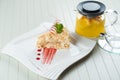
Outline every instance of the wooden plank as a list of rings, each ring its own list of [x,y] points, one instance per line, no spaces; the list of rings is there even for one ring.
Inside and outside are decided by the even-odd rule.
[[[34,8],[34,12],[33,10],[35,19],[35,24],[36,26],[35,27],[39,25],[41,22],[42,24],[43,19],[42,21],[42,14],[41,7],[42,9],[41,4],[41,0],[34,0],[33,6]]]
[[[50,16],[51,21],[49,22],[55,22],[55,21],[57,17],[56,12],[57,14],[56,9],[56,7],[55,0],[49,1],[51,0],[47,0],[46,2],[47,6],[47,9],[46,9],[48,13],[49,18]]]
[[[10,60],[9,62],[10,58],[11,57],[4,55],[0,55],[0,80],[8,80],[9,79],[8,75],[9,76],[8,72],[9,74],[9,66]]]
[[[100,77],[96,67],[92,58],[92,56],[91,56],[86,60],[85,64],[89,75],[90,80],[95,80],[93,79],[97,80],[100,80]]]
[[[67,24],[64,17],[64,14],[62,8],[63,5],[61,4],[61,1],[57,1],[57,0],[55,0],[55,3],[54,3],[56,7],[55,8],[56,9],[56,17],[61,20],[61,21],[66,26]],[[59,4],[58,3],[59,3]],[[62,5],[62,6],[61,5]]]
[[[93,59],[94,62],[97,70],[99,74],[101,80],[110,80],[110,76],[108,72],[107,71],[102,58],[99,51],[99,47],[97,45],[94,50],[92,55]]]
[[[36,74],[29,70],[28,73],[28,79],[26,80],[39,80],[37,74]]]
[[[12,58],[10,58],[10,62],[9,66],[8,77],[9,80],[18,80],[18,61]]]
[[[38,76],[38,80],[50,80],[39,75]]]
[[[45,1],[41,0],[40,2],[41,10],[42,16],[41,14],[42,18],[42,21],[45,22],[50,22],[50,18],[48,14],[48,9],[47,0],[43,0]]]
[[[79,65],[75,64],[65,70],[61,75],[59,79],[60,80],[81,80],[80,77],[79,72],[78,74],[77,66]]]
[[[18,80],[28,80],[29,78],[28,70],[23,64],[19,63],[18,68]]]
[[[75,12],[76,8],[75,0],[66,0],[66,2],[64,2],[68,5],[66,6],[68,11],[67,12],[66,14],[69,14],[70,19],[71,23],[72,24],[68,24],[70,25],[74,28],[72,29],[75,29],[76,17],[76,12],[77,14],[76,10]]]
[[[111,58],[116,69],[119,76],[120,78],[120,61],[119,63],[120,59],[120,54],[111,54]]]
[[[111,54],[100,49],[100,51],[105,67],[106,65],[106,70],[107,70],[109,75],[110,75],[111,80],[120,80],[120,77],[118,72],[112,60],[110,54],[111,56]]]
[[[69,71],[67,70],[65,70],[60,76],[58,80],[70,80],[69,75]]]
[[[65,23],[65,25],[69,30],[73,30],[72,26],[73,26],[72,22],[71,21],[69,12],[67,8],[66,2],[65,1],[61,1],[61,0],[59,2],[60,4],[59,5],[61,9],[61,13],[62,12]],[[62,6],[61,7],[61,5],[62,5]]]
[[[79,66],[76,64],[75,63],[72,67],[71,69],[70,67],[70,70],[68,74],[69,78],[69,80],[82,80],[80,77],[77,67]]]
[[[80,79],[81,80],[90,80],[89,77],[89,75],[85,64],[83,62],[85,61],[78,63],[78,67],[77,68]]]

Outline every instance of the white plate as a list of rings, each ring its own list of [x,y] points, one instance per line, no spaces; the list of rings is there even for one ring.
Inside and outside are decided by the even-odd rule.
[[[39,35],[45,32],[49,29],[52,24],[50,23],[44,23],[40,25],[41,26],[37,28],[29,32],[28,32],[17,38],[12,41],[2,49],[2,53],[6,54],[10,56],[11,56],[19,61],[32,71],[40,75],[49,79],[57,79],[63,71],[71,65],[84,57],[90,53],[90,52],[94,47],[96,43],[96,41],[95,41],[81,37],[74,33],[71,33],[71,44],[70,49],[62,50],[57,51],[56,55],[55,55],[53,60],[51,64],[42,64],[40,61],[36,60],[35,61],[36,53],[36,42],[38,35]]]

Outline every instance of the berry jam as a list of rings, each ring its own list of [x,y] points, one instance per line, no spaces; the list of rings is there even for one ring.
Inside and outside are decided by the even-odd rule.
[[[42,54],[39,53],[36,55],[40,56]]]
[[[41,49],[36,50],[39,52],[41,52]]]
[[[38,58],[37,56],[36,60],[40,60],[39,56]]]

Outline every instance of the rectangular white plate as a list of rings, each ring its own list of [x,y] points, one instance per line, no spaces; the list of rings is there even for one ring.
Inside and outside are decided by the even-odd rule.
[[[35,60],[36,54],[36,43],[37,37],[45,32],[50,28],[52,24],[50,23],[43,23],[37,28],[24,34],[17,38],[12,41],[2,49],[2,53],[6,54],[14,58],[19,61],[32,71],[40,75],[49,79],[57,79],[63,71],[71,65],[84,57],[90,53],[94,47],[96,43],[97,42],[86,38],[81,37],[74,33],[71,33],[71,42],[70,49],[62,50],[58,50],[58,51],[54,57],[54,58],[51,64],[43,64],[39,61]]]

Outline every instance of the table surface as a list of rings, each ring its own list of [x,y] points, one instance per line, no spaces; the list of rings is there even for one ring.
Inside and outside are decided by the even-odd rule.
[[[0,49],[4,46],[10,41],[16,37],[22,34],[35,28],[40,24],[44,22],[53,22],[57,19],[59,19],[70,29],[74,30],[76,13],[75,10],[76,10],[76,6],[81,0],[0,0]],[[100,48],[98,47],[100,46],[96,45],[92,52],[88,56],[77,62],[77,63],[70,67],[65,71],[63,73],[60,77],[59,80],[120,80],[120,55],[118,54],[111,54],[106,52]],[[3,54],[0,54],[0,80],[49,80],[47,79],[34,73],[28,69],[22,64],[18,61],[11,57]],[[102,2],[107,6],[107,9],[114,9],[120,11],[119,6],[120,0],[99,0]]]

